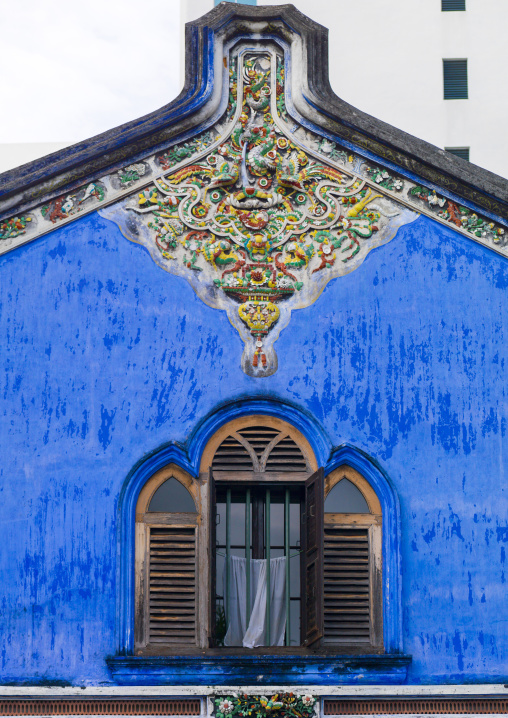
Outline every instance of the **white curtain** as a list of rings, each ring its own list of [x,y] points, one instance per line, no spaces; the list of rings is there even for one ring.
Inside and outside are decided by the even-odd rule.
[[[229,612],[227,632],[224,641],[224,646],[241,646],[249,648],[266,645],[266,573],[267,563],[266,559],[251,559],[250,564],[251,613],[248,625],[246,618],[246,558],[230,556]],[[285,577],[286,557],[270,559],[270,646],[283,646],[286,624],[285,601],[286,590]],[[224,587],[226,583],[224,574]]]

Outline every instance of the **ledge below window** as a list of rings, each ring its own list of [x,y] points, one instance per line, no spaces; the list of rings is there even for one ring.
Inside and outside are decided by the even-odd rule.
[[[297,685],[399,684],[406,682],[411,656],[392,654],[353,656],[312,655],[236,655],[210,656],[205,655],[150,657],[144,656],[120,656],[107,659],[107,664],[116,683],[122,685],[280,685],[284,684]]]

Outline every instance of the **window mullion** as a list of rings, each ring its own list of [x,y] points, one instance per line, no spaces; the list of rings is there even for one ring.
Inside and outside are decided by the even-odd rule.
[[[229,601],[231,572],[230,564],[231,548],[231,488],[227,488],[226,493],[226,582],[224,594],[224,606],[226,619],[230,621],[230,611]]]
[[[270,523],[270,515],[271,495],[270,488],[267,488],[265,495],[265,519],[266,541],[266,637],[265,641],[267,646],[271,646],[271,617],[270,613],[271,605],[271,591],[270,550],[271,546]]]
[[[284,515],[284,550],[286,562],[285,563],[285,576],[286,630],[285,642],[288,647],[291,641],[290,622],[290,489],[286,487],[285,492]]]
[[[254,559],[260,559],[264,558],[264,499],[257,491],[254,492],[252,506],[253,506],[252,557]]]

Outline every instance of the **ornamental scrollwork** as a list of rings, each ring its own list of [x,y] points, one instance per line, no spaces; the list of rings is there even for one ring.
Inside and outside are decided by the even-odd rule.
[[[284,68],[280,58],[269,52],[240,52],[231,69],[227,115],[215,143],[205,142],[202,153],[189,143],[183,146],[183,160],[176,150],[160,159],[166,172],[116,210],[104,211],[104,215],[118,222],[128,237],[145,245],[157,263],[170,272],[185,276],[207,303],[224,308],[246,344],[242,362],[243,370],[254,376],[268,376],[278,369],[273,344],[281,329],[288,323],[291,310],[312,303],[330,279],[357,268],[371,248],[390,241],[399,225],[415,217],[377,191],[375,181],[370,183],[331,159],[336,146],[322,138],[315,151],[300,141],[300,134],[288,125],[284,104]]]

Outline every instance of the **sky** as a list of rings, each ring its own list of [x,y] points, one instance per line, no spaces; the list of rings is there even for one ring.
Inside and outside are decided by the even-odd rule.
[[[2,23],[2,40],[0,44],[0,61],[3,71],[0,76],[0,143],[37,142],[53,142],[72,143],[88,138],[155,110],[171,101],[180,92],[180,0],[87,0],[83,2],[64,0],[0,0]]]

